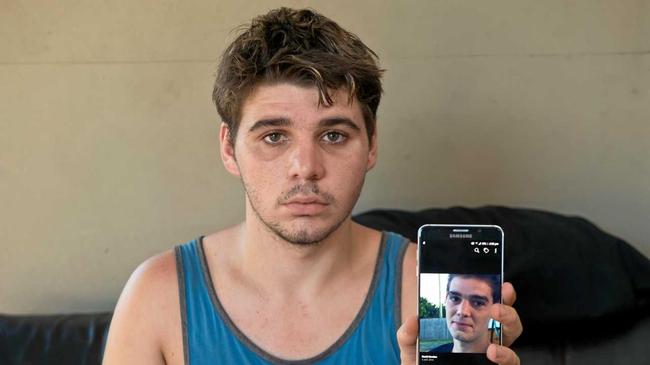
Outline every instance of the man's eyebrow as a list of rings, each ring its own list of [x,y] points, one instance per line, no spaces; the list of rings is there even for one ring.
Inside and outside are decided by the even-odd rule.
[[[331,127],[339,125],[344,125],[356,131],[360,131],[360,128],[350,119],[346,117],[330,117],[332,118],[328,118],[322,119],[319,123],[319,125],[323,127]]]
[[[476,295],[470,295],[470,299],[475,300],[481,300],[487,302],[488,302],[488,298],[486,296]]]
[[[479,295],[470,295],[469,298],[471,300],[480,300],[488,302],[489,301],[488,297]],[[461,293],[453,291],[449,291],[448,295],[453,295],[461,297],[463,297],[463,295]]]
[[[258,129],[268,127],[278,127],[287,126],[291,125],[291,123],[288,119],[282,118],[274,118],[270,119],[262,119],[257,121],[250,127],[249,132],[252,132]]]

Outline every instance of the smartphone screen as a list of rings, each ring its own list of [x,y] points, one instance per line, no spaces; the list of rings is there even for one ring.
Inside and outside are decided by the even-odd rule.
[[[489,343],[501,344],[501,324],[490,318],[490,308],[493,303],[501,303],[501,289],[503,274],[503,230],[497,226],[475,225],[424,225],[418,231],[418,286],[419,300],[418,311],[420,323],[418,339],[419,355],[419,364],[493,364],[485,355]]]

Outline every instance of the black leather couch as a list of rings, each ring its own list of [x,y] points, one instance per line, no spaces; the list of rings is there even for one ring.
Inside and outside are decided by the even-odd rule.
[[[0,365],[29,365],[52,364],[89,365],[100,364],[112,313],[90,313],[88,314],[16,316],[0,315]]]
[[[394,231],[415,240],[418,226],[427,223],[455,223],[498,224],[504,229],[506,240],[506,264],[505,279],[513,283],[518,293],[517,309],[524,325],[524,333],[514,345],[524,364],[536,365],[549,364],[650,364],[650,261],[622,240],[603,232],[584,219],[534,210],[487,207],[471,209],[457,207],[410,212],[391,210],[379,210],[363,213],[353,218],[360,223],[379,229]],[[0,315],[0,365],[35,364],[100,364],[110,321],[111,312],[68,315],[26,316]]]

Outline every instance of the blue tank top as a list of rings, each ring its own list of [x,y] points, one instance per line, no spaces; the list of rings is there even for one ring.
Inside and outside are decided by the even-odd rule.
[[[178,275],[185,365],[245,364],[399,364],[400,356],[396,336],[396,332],[401,322],[401,279],[403,257],[409,241],[394,233],[384,232],[371,284],[365,301],[356,317],[342,336],[332,345],[319,355],[303,360],[285,360],[272,355],[257,346],[238,329],[224,310],[215,292],[204,252],[201,237],[176,247],[176,261]]]

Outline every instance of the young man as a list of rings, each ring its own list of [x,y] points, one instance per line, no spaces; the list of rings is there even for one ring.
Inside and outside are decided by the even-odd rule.
[[[490,309],[494,303],[500,303],[500,280],[498,275],[476,275],[450,274],[448,278],[446,299],[445,303],[447,327],[453,339],[453,343],[442,345],[434,349],[433,352],[482,353],[486,352],[491,342],[489,329]]]
[[[115,308],[103,364],[267,364],[272,363],[379,364],[414,364],[417,327],[416,309],[415,247],[397,235],[375,231],[351,222],[350,215],[360,193],[366,172],[374,166],[377,156],[376,113],[381,93],[380,73],[375,54],[355,36],[313,11],[281,8],[258,18],[225,50],[219,69],[213,96],[223,122],[221,126],[221,157],[226,169],[241,180],[246,193],[246,211],[243,223],[200,238],[154,257],[141,264],[129,280]],[[492,314],[511,328],[512,340],[519,335],[521,326],[515,311],[509,306],[494,306]],[[494,347],[488,355],[502,364],[518,364],[516,356],[510,349]],[[507,285],[508,298],[514,301],[514,290]]]

